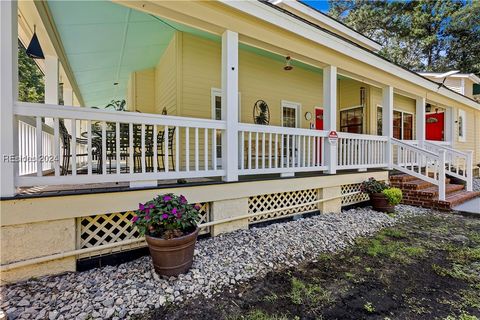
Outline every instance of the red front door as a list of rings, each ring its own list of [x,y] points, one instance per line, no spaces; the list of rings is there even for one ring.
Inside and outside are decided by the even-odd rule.
[[[442,111],[441,113],[427,114],[426,117],[426,139],[429,140],[440,141],[444,141],[444,114]]]
[[[315,111],[315,129],[318,130],[323,130],[324,128],[323,115],[323,109],[320,109],[316,108]],[[317,163],[321,163],[322,155],[322,142],[320,138],[317,143],[317,148],[318,152],[316,154],[316,159]]]
[[[315,129],[318,130],[323,130],[323,109],[317,109],[319,108],[315,109]]]

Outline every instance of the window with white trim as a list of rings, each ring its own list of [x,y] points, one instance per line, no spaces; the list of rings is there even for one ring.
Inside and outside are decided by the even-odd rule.
[[[393,124],[392,122],[393,130],[393,137],[397,139],[404,140],[413,140],[413,114],[407,112],[395,110],[393,112]],[[382,107],[377,105],[377,135],[383,135],[382,126]]]
[[[466,114],[464,110],[459,110],[458,113],[458,140],[462,142],[465,142],[466,140]]]

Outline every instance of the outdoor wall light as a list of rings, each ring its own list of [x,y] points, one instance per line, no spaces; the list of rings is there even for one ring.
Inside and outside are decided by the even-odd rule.
[[[26,51],[26,54],[30,57],[34,59],[45,59],[42,48],[41,47],[38,38],[36,34],[36,25],[34,25],[34,32],[31,40]]]
[[[427,103],[425,106],[425,110],[426,112],[430,112],[431,110],[431,106],[432,108],[431,104]]]
[[[293,66],[291,66],[291,58],[290,56],[286,56],[285,61],[285,63],[284,70],[289,71],[293,69]]]

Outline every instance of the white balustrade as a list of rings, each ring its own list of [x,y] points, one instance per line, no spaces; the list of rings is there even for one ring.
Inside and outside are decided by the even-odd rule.
[[[325,139],[328,134],[327,131],[259,125],[242,123],[238,125],[239,131],[239,175],[281,173],[289,173],[311,171],[322,171],[327,169],[324,159],[324,153]]]
[[[355,169],[378,168],[388,167],[388,163],[386,157],[388,145],[388,137],[338,132],[338,144],[337,148],[338,152],[337,169]]]
[[[43,170],[36,170],[37,162],[22,164],[24,175],[18,175],[16,183],[17,187],[25,186],[94,183],[100,182],[139,181],[201,177],[223,176],[225,172],[222,168],[218,168],[215,156],[209,157],[208,153],[214,154],[217,133],[223,134],[225,127],[224,121],[124,112],[116,112],[86,108],[80,108],[39,104],[19,103],[15,108],[15,114],[20,118],[30,118],[33,124],[19,124],[19,154],[34,154],[36,149],[52,157],[55,161],[49,164],[42,160],[38,161],[44,168],[55,169],[53,174],[46,175]],[[53,131],[48,133],[37,126],[45,126],[41,121],[45,118],[53,119]],[[86,123],[86,131],[77,136],[77,128],[82,123]],[[41,149],[37,148],[37,141],[41,142]]]
[[[25,103],[18,103],[14,109],[18,122],[19,151],[20,161],[16,187],[26,186],[115,182],[132,182],[201,177],[225,177],[226,171],[219,156],[225,145],[218,145],[226,131],[225,121],[125,112],[115,112],[96,109]],[[461,152],[439,144],[423,141],[421,149],[416,141],[400,141],[389,137],[346,133],[338,133],[338,141],[332,145],[337,154],[337,162],[332,166],[325,158],[328,131],[238,123],[238,130],[238,175],[267,174],[293,174],[297,172],[376,168],[391,167],[439,186],[440,200],[445,198],[444,182],[446,174],[465,180],[469,191],[472,186],[472,154]],[[393,158],[392,163],[388,163],[387,155],[389,147]],[[53,128],[44,123],[46,118]]]
[[[18,124],[19,150],[18,148],[19,175],[23,176],[36,173],[39,163],[41,163],[42,172],[47,172],[53,168],[53,130],[41,122],[39,125],[38,139],[37,136],[36,121],[32,118],[24,117],[20,117]]]

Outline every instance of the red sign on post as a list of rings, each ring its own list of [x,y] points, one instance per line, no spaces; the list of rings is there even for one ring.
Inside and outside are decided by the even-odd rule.
[[[332,131],[329,132],[328,137],[329,138],[338,139],[338,135],[337,132],[332,130]]]
[[[338,136],[337,132],[332,130],[332,131],[329,132],[328,136],[328,140],[331,145],[336,145],[338,140]]]

